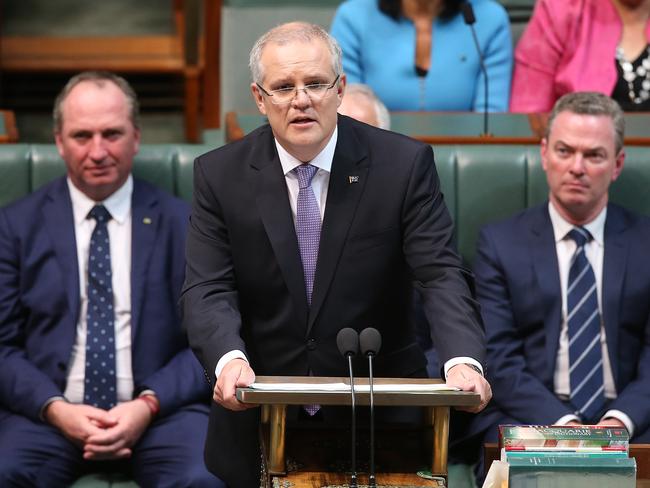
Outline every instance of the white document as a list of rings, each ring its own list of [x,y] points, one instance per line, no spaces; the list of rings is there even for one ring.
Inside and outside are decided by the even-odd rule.
[[[335,383],[254,383],[249,387],[257,390],[274,391],[309,391],[338,392],[349,392],[351,388],[348,384],[339,382]],[[417,384],[395,383],[393,384],[374,384],[373,389],[374,392],[423,392],[446,391],[459,391],[459,388],[450,386],[443,383],[427,384],[423,383]],[[370,388],[367,384],[360,385],[355,383],[355,392],[369,392]]]

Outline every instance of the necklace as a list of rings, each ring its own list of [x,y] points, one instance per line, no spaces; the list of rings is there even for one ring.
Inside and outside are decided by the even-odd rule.
[[[644,54],[645,56],[639,65],[635,69],[632,63],[626,59],[623,49],[620,46],[616,48],[616,59],[623,71],[623,77],[628,86],[628,95],[631,102],[635,104],[641,104],[650,98],[650,45],[646,47]],[[643,78],[640,84],[636,83],[639,89],[638,94],[635,89],[635,82],[638,78]]]

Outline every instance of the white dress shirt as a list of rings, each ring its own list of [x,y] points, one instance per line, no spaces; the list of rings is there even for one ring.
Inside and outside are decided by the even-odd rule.
[[[550,201],[548,207],[555,238],[562,297],[562,321],[554,377],[554,392],[560,399],[568,399],[570,395],[567,307],[567,289],[571,260],[576,249],[575,240],[565,237],[575,226],[567,222],[558,212]],[[606,206],[597,217],[583,227],[589,231],[593,239],[585,244],[585,255],[592,267],[596,279],[598,304],[601,317],[601,343],[603,362],[604,384],[604,394],[607,399],[614,399],[617,395],[610,362],[606,338],[606,333],[602,319],[602,283],[604,248],[604,229],[607,211]],[[627,415],[617,410],[610,410],[603,416],[617,418],[624,423],[631,435],[633,431],[633,423]],[[565,415],[555,423],[559,425],[578,419],[576,415]]]
[[[131,351],[131,241],[132,225],[131,198],[133,190],[133,179],[130,175],[124,185],[103,202],[95,202],[75,187],[69,178],[67,181],[72,203],[79,274],[80,307],[75,339],[67,374],[67,383],[64,396],[70,403],[83,403],[84,392],[85,356],[88,299],[87,294],[87,271],[91,236],[96,224],[95,220],[87,217],[91,209],[97,204],[102,203],[113,217],[107,224],[110,243],[112,280],[115,315],[114,319],[115,333],[117,394],[118,403],[132,400],[134,387]]]
[[[325,210],[332,163],[338,137],[338,127],[336,127],[330,140],[320,153],[308,163],[319,168],[314,176],[311,183],[319,208],[321,216],[323,222]],[[294,224],[296,220],[297,204],[299,189],[298,177],[293,170],[303,163],[287,152],[276,139],[275,142],[287,186]],[[233,350],[223,355],[218,362],[215,371],[215,376],[218,377],[227,362],[236,358],[246,359],[244,352],[237,350]],[[473,358],[463,357],[455,357],[445,363],[444,370],[446,376],[450,368],[458,364],[467,363],[475,365],[482,371],[482,365]]]

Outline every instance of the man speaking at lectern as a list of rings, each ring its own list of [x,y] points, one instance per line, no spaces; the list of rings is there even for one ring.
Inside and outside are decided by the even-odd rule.
[[[260,411],[236,401],[235,388],[253,383],[256,374],[281,375],[346,376],[347,368],[336,347],[336,336],[340,329],[375,327],[383,336],[383,348],[375,363],[376,376],[408,377],[426,376],[426,362],[410,322],[413,285],[420,294],[448,384],[481,394],[480,411],[491,398],[490,387],[481,374],[484,355],[484,334],[477,303],[472,296],[473,281],[452,247],[452,223],[441,193],[431,148],[412,139],[363,124],[336,113],[346,87],[338,44],[320,27],[303,23],[290,23],[274,28],[259,39],[251,51],[252,93],[259,109],[270,121],[241,140],[203,155],[194,164],[194,199],[187,249],[187,273],[182,299],[184,318],[192,346],[215,386],[206,447],[207,467],[233,488],[259,486],[260,453],[257,428]]]

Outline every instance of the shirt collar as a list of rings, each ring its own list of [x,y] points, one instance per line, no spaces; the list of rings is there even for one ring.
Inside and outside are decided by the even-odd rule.
[[[553,229],[556,242],[562,241],[571,230],[576,226],[570,223],[563,218],[556,209],[553,204],[549,201],[548,204],[549,213]],[[600,246],[604,246],[604,228],[607,211],[607,206],[605,206],[597,216],[590,222],[582,226],[589,231],[594,241],[598,243]]]
[[[320,153],[319,153],[308,163],[330,173],[337,141],[338,133],[338,128],[337,125],[330,139],[327,144]],[[275,143],[284,174],[286,175],[294,169],[302,164],[302,162],[287,152],[279,143],[275,138]]]
[[[133,179],[131,173],[123,185],[106,199],[102,202],[97,202],[91,199],[74,185],[68,176],[67,183],[71,199],[75,224],[79,225],[86,219],[91,209],[98,204],[103,204],[110,213],[112,218],[122,225],[125,222],[129,215],[131,208],[131,198],[133,190]]]

